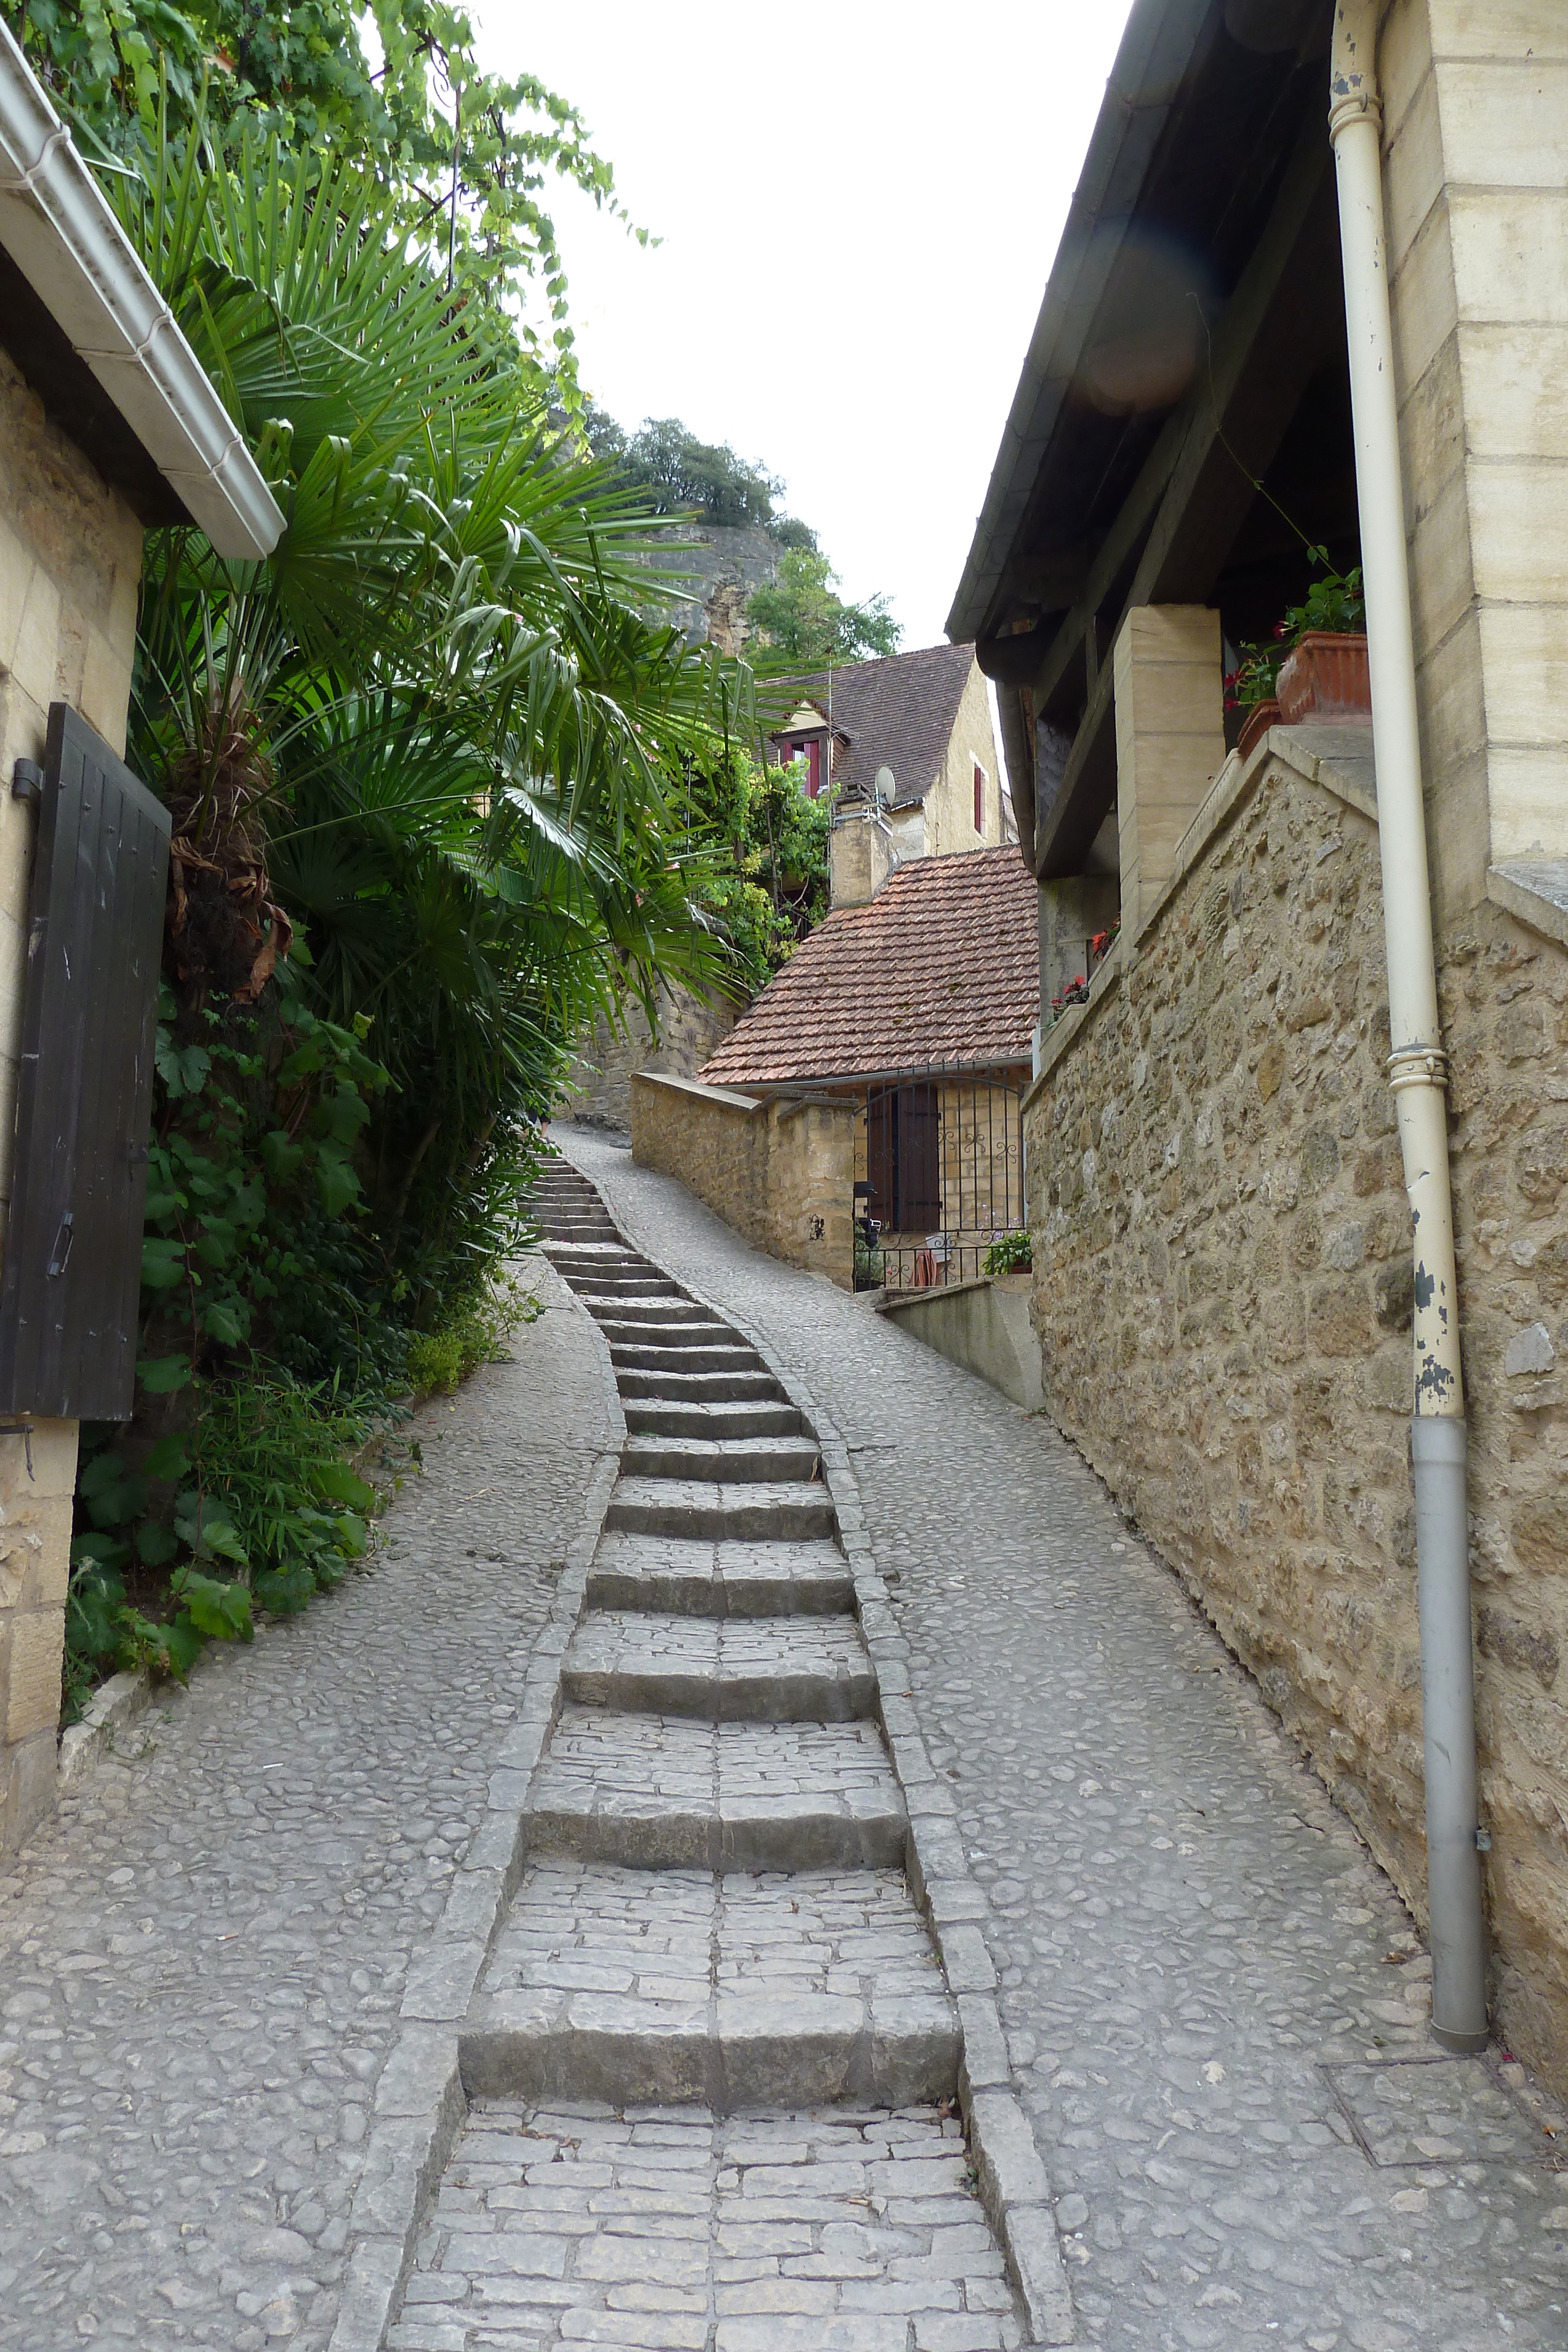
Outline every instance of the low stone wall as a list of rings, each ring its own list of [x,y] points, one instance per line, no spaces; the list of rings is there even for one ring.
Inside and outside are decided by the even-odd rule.
[[[591,1034],[581,1041],[569,1071],[559,1114],[582,1124],[627,1129],[631,1122],[631,1079],[634,1071],[644,1070],[693,1078],[735,1024],[742,1007],[723,999],[709,1000],[685,987],[660,984],[656,1035],[640,1004],[628,1006],[624,1032],[617,1034],[602,1013],[597,1016]]]
[[[1244,770],[1228,763],[1140,940],[1120,941],[1082,1007],[1050,1033],[1024,1115],[1037,1318],[1051,1412],[1189,1585],[1421,1916],[1425,1891],[1420,1679],[1406,1422],[1412,1406],[1410,1227],[1384,1063],[1389,1042],[1375,812],[1369,776],[1314,757],[1313,730],[1277,730]],[[1533,926],[1490,900],[1439,942],[1468,1402],[1482,1802],[1500,2026],[1511,2044],[1568,2085],[1568,1708],[1556,1686],[1568,1630],[1568,958],[1546,903]]]
[[[632,1157],[637,1163],[677,1178],[746,1239],[779,1259],[828,1276],[843,1289],[852,1288],[853,1259],[852,1199],[857,1109],[852,1103],[765,1098],[659,1074],[639,1072],[630,1081]]]
[[[1030,1318],[1030,1276],[1013,1275],[996,1280],[983,1278],[933,1289],[888,1296],[879,1309],[909,1333],[960,1366],[974,1372],[1026,1410],[1039,1411],[1044,1403],[1040,1340]]]

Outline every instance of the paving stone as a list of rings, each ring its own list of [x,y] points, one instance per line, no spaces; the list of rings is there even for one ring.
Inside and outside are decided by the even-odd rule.
[[[876,1702],[876,1680],[857,1626],[851,1617],[727,1622],[647,1612],[596,1611],[581,1621],[566,1659],[563,1689],[570,1703],[591,1707],[713,1717],[716,1720],[841,1721],[870,1717]]]
[[[957,1800],[954,1835],[988,1900],[978,1921],[994,1968],[1015,2083],[1047,2163],[1082,2339],[1114,2352],[1228,2352],[1233,2343],[1296,2343],[1313,2352],[1562,2352],[1568,2320],[1568,2202],[1547,2162],[1496,2161],[1487,2151],[1497,2060],[1475,2061],[1474,2132],[1458,2156],[1378,2168],[1361,2151],[1324,2069],[1435,2054],[1427,2029],[1427,1966],[1403,1906],[1170,1573],[1127,1529],[1091,1470],[1051,1430],[850,1297],[751,1250],[682,1191],[601,1139],[573,1133],[567,1148],[595,1177],[627,1235],[761,1336],[849,1449],[873,1556],[907,1646],[914,1702],[936,1771]],[[1508,2085],[1549,2151],[1523,2069]],[[1400,2109],[1372,2108],[1391,2146],[1410,2131]],[[1445,2141],[1453,2117],[1438,2112],[1424,2134]],[[993,2053],[979,2062],[989,2084],[1003,2088]]]
[[[565,1708],[534,1784],[529,1833],[538,1850],[650,1866],[733,1868],[902,1867],[906,1831],[904,1811],[874,1725],[701,1723],[683,1718]]]
[[[349,2213],[375,2138],[367,2122],[412,1968],[428,1949],[465,1851],[486,1820],[486,1785],[597,1461],[615,1447],[592,1331],[548,1266],[527,1265],[548,1311],[511,1342],[512,1361],[482,1368],[456,1400],[427,1404],[410,1425],[425,1458],[382,1523],[385,1540],[364,1572],[244,1648],[210,1650],[185,1692],[170,1688],[0,1874],[0,2345],[23,2352],[76,2352],[81,2342],[213,2347],[214,2352],[325,2352],[347,2284]]]
[[[475,2183],[480,2212],[497,2225],[489,2234],[436,2217],[406,2294],[401,2325],[417,2324],[438,2305],[443,2317],[494,2328],[500,2299],[522,2279],[536,2241],[557,2300],[519,2309],[519,2318],[548,2352],[573,2344],[685,2344],[711,2352],[728,2342],[772,2352],[781,2347],[908,2347],[925,2342],[955,2352],[1011,2352],[1022,2343],[1021,2318],[997,2272],[988,2232],[972,2192],[960,2191],[967,2226],[883,2230],[873,2175],[895,2141],[912,2166],[963,2167],[957,2126],[931,2108],[777,2110],[719,2118],[699,2108],[664,2112],[650,2145],[630,2109],[598,2118],[601,2137],[584,2137],[583,2123],[558,2110],[511,2103],[475,2108],[453,2158],[449,2180]],[[664,2165],[684,2182],[687,2219],[677,2237],[650,2237],[646,2180]],[[556,2225],[562,2206],[587,2219],[589,2231],[563,2241]],[[691,2333],[625,2334],[655,2315],[660,2327],[685,2323]],[[892,2265],[915,2259],[925,2267],[894,2277]],[[961,2332],[921,2334],[945,2322]]]

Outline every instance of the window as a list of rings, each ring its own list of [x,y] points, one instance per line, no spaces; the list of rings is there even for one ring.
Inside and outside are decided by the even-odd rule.
[[[808,797],[813,799],[819,796],[822,788],[822,739],[819,737],[803,742],[787,743],[782,747],[781,757],[783,765],[799,764],[804,772],[800,781]]]
[[[984,803],[985,772],[977,761],[973,771],[973,784],[974,828],[977,834],[984,835]]]

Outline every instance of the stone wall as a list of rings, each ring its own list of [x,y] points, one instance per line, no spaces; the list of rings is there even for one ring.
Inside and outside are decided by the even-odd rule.
[[[75,446],[48,423],[41,404],[6,354],[0,353],[0,1214],[9,1200],[35,816],[8,789],[17,759],[43,760],[50,702],[69,702],[118,751],[123,750],[141,553],[141,529],[126,503],[106,487]],[[0,1852],[14,1846],[54,1801],[64,1612],[77,1443],[76,1423],[37,1423],[32,1440],[32,1476],[20,1438],[0,1438]]]
[[[563,1115],[583,1124],[627,1129],[631,1123],[630,1081],[633,1071],[648,1070],[693,1078],[735,1024],[742,1007],[723,1000],[708,1000],[684,987],[660,983],[658,1034],[656,1037],[640,1004],[628,1006],[623,1034],[614,1034],[604,1015],[599,1015],[570,1066],[561,1107]]]
[[[1246,766],[1228,761],[1141,940],[1118,942],[1090,998],[1048,1034],[1025,1118],[1037,1318],[1049,1407],[1143,1529],[1177,1568],[1420,1915],[1424,1903],[1421,1707],[1406,1423],[1411,1406],[1409,1221],[1384,1063],[1388,1036],[1375,811],[1365,767],[1322,759],[1329,730],[1278,730]],[[1468,1400],[1482,1800],[1499,2020],[1506,2041],[1568,2085],[1568,1684],[1559,1678],[1568,1620],[1568,918],[1539,901],[1533,925],[1495,902],[1450,923],[1439,940],[1443,1017],[1452,1061],[1453,1168]]]
[[[653,1074],[636,1073],[631,1082],[632,1157],[636,1162],[677,1178],[752,1244],[784,1261],[828,1275],[841,1288],[853,1287],[852,1194],[857,1111],[852,1103],[765,1098]]]

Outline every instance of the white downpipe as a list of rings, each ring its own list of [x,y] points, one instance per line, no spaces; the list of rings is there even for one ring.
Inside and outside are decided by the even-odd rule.
[[[1478,2049],[1487,2041],[1485,1937],[1478,1840],[1472,1653],[1465,1468],[1466,1432],[1446,1117],[1447,1066],[1437,1007],[1383,205],[1381,106],[1374,67],[1380,0],[1337,0],[1332,47],[1330,130],[1337,177],[1371,684],[1392,1049],[1388,1063],[1413,1225],[1415,1401],[1411,1442],[1417,1533],[1434,2032],[1449,2048]]]

